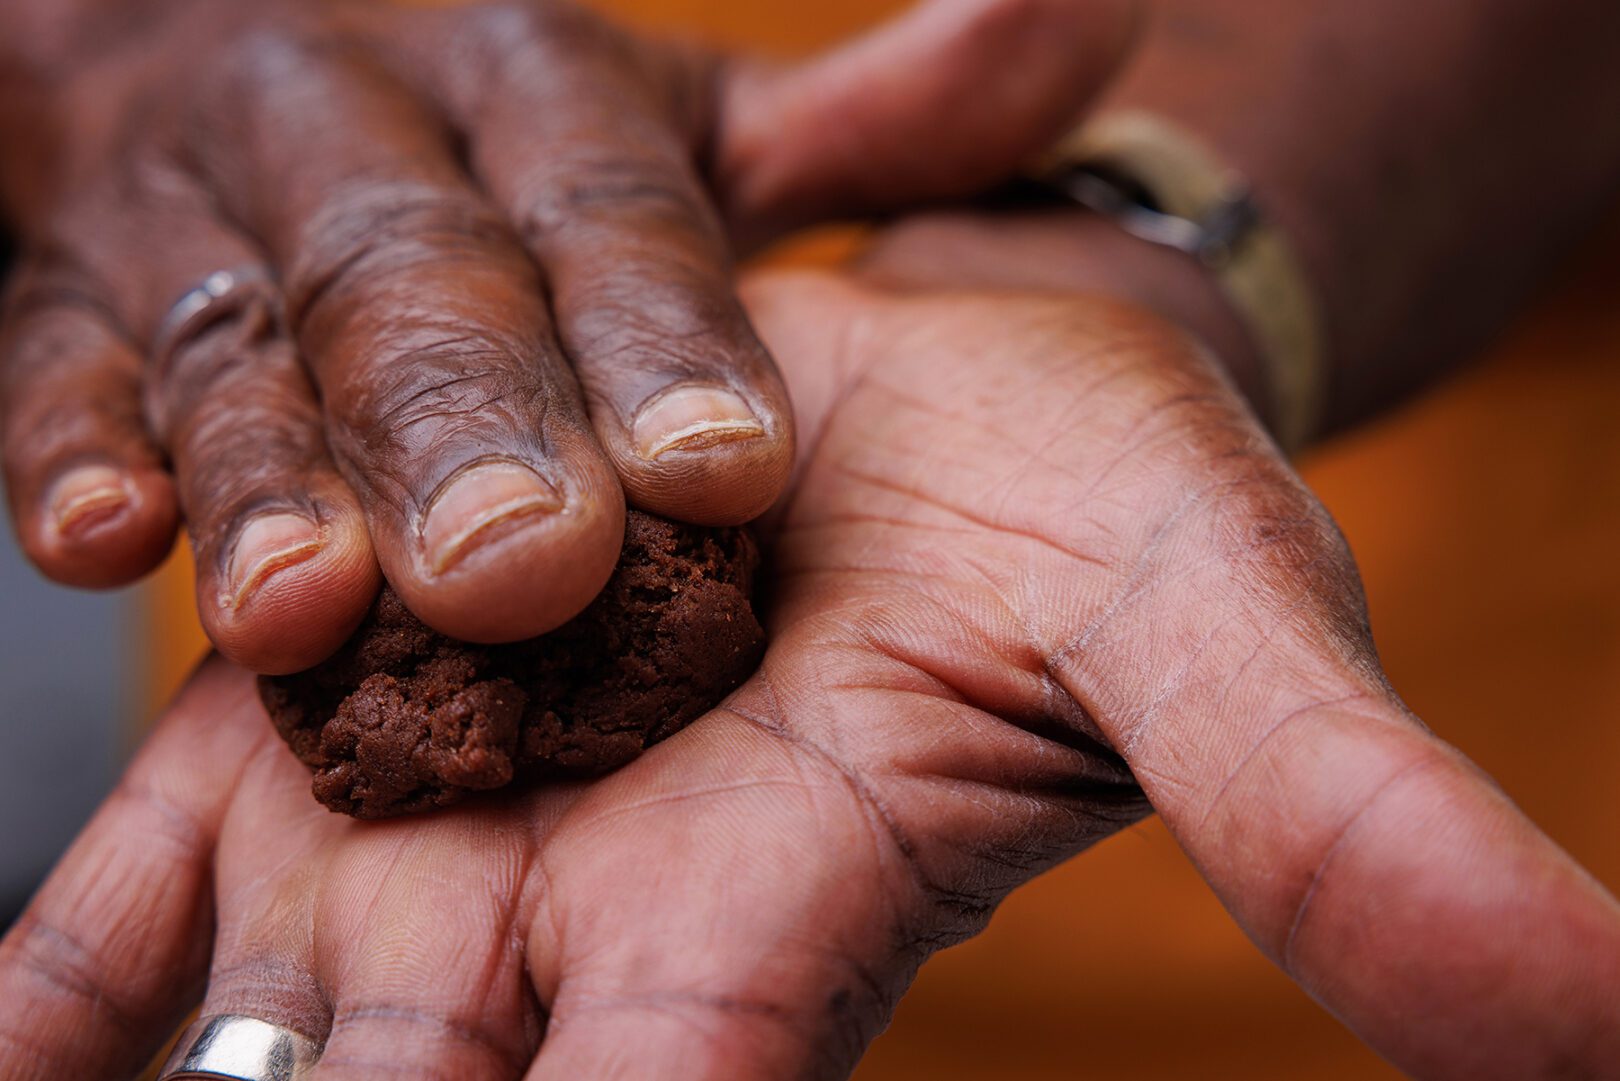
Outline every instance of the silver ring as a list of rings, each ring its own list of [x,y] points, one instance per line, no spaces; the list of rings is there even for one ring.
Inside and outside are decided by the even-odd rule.
[[[262,265],[246,265],[241,267],[214,271],[180,297],[160,320],[153,335],[151,356],[161,368],[180,345],[216,322],[243,309],[251,300],[269,300],[279,312],[279,296],[270,272]]]
[[[320,1047],[316,1042],[292,1030],[250,1016],[225,1014],[197,1020],[185,1030],[159,1076],[160,1081],[175,1081],[182,1078],[228,1079],[232,1081],[293,1081],[305,1075],[319,1057]]]

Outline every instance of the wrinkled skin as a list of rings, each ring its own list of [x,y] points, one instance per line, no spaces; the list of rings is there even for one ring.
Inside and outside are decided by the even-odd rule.
[[[0,1075],[31,1081],[126,1072],[207,981],[205,1012],[246,1011],[328,1040],[316,1077],[516,1078],[835,1078],[846,1074],[928,954],[979,929],[1007,890],[1156,808],[1256,944],[1379,1050],[1421,1078],[1599,1077],[1620,1055],[1612,992],[1620,982],[1620,910],[1463,758],[1416,723],[1385,685],[1373,654],[1354,568],[1329,519],[1276,453],[1232,388],[1181,333],[1113,302],[984,293],[899,298],[816,277],[760,282],[752,310],[786,370],[804,436],[790,492],[774,521],[773,639],[761,672],[716,712],[597,784],[482,802],[420,820],[366,825],[328,814],[307,798],[307,778],[269,731],[245,674],[212,661],[191,681],[113,796],[0,949]]]
[[[487,642],[524,638],[557,626],[595,596],[616,560],[626,496],[642,508],[690,521],[729,525],[754,518],[780,495],[793,461],[793,420],[779,376],[733,293],[729,253],[809,221],[968,194],[1004,177],[1065,127],[1122,56],[1131,24],[1128,0],[938,0],[831,54],[791,68],[638,37],[565,0],[512,0],[429,11],[366,0],[223,5],[206,0],[146,0],[94,15],[95,0],[78,0],[93,16],[0,52],[0,196],[24,249],[0,339],[0,424],[10,501],[22,546],[47,575],[78,586],[119,585],[148,571],[168,552],[182,508],[197,557],[199,614],[224,654],[261,672],[292,672],[324,658],[352,631],[385,576],[417,614],[448,635]],[[243,271],[212,323],[165,322],[174,301],[216,270]]]

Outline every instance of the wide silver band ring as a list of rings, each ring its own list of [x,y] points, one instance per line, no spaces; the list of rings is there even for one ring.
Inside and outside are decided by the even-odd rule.
[[[196,336],[212,324],[242,310],[254,301],[268,301],[280,312],[279,292],[269,271],[261,265],[252,264],[213,272],[179,298],[161,319],[152,335],[151,356],[161,370],[178,347]]]
[[[292,1030],[250,1016],[225,1014],[199,1019],[184,1030],[158,1081],[177,1081],[181,1079],[228,1079],[232,1081],[296,1081],[307,1073],[319,1057],[320,1047],[316,1042]]]

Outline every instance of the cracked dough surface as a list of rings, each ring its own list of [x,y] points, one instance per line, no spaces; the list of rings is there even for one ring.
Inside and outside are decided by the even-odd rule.
[[[711,708],[755,669],[765,641],[750,600],[758,552],[747,530],[685,526],[631,510],[621,561],[601,595],[574,620],[541,637],[495,647],[449,639],[420,623],[386,587],[357,633],[334,657],[302,674],[260,678],[260,694],[278,731],[314,776],[313,793],[327,808],[361,818],[389,817],[451,805],[473,792],[550,778],[596,775],[620,767]]]

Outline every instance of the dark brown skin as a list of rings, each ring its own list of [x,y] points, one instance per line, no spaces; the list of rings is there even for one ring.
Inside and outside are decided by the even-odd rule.
[[[1619,1055],[1620,906],[1476,769],[1405,710],[1378,670],[1354,567],[1331,522],[1203,351],[1178,328],[1116,302],[1001,292],[892,296],[837,281],[797,277],[757,283],[750,308],[784,368],[806,439],[771,544],[769,643],[761,670],[713,713],[598,783],[544,788],[408,821],[359,824],[310,801],[307,773],[271,731],[245,672],[207,664],[162,721],[130,772],[0,947],[0,1075],[11,1081],[76,1081],[128,1073],[193,1002],[290,1026],[326,1043],[312,1081],[483,1081],[829,1081],[846,1076],[926,957],[981,928],[1010,889],[1156,809],[1257,946],[1377,1049],[1417,1078],[1451,1081],[1610,1078]],[[1077,1015],[1076,1063],[1105,1030]],[[990,1009],[980,1019],[985,1040],[1016,1039]]]
[[[533,634],[580,607],[610,566],[623,490],[638,505],[695,521],[734,522],[767,505],[781,484],[791,433],[776,379],[729,293],[721,220],[746,245],[806,219],[969,191],[1004,173],[1104,81],[1129,22],[1125,3],[1007,0],[936,9],[825,60],[787,73],[631,38],[556,2],[435,14],[351,5],[64,2],[7,0],[10,56],[0,56],[0,186],[33,254],[18,282],[1,367],[9,492],[23,546],[50,576],[86,586],[127,582],[162,558],[183,505],[199,555],[199,603],[207,630],[228,655],[263,671],[299,667],[329,652],[357,620],[383,571],[420,614],[445,631],[481,640]],[[1334,363],[1327,426],[1338,426],[1407,391],[1485,338],[1620,182],[1620,84],[1605,61],[1620,47],[1620,10],[1610,3],[1429,5],[1418,19],[1397,1],[1303,5],[1273,0],[1159,0],[1134,60],[1105,103],[1148,108],[1181,122],[1251,177],[1263,202],[1295,240],[1320,290]],[[1141,300],[1201,334],[1251,391],[1262,378],[1244,331],[1199,270],[1066,214],[1025,220],[915,219],[881,253],[893,280],[1096,289]],[[265,251],[291,293],[293,326],[244,316],[183,348],[167,372],[150,378],[139,358],[159,313],[209,270],[259,261]],[[655,453],[636,441],[633,417],[657,401],[681,439]],[[730,388],[742,411],[701,389]]]
[[[1289,236],[1314,284],[1324,319],[1330,368],[1322,435],[1367,418],[1475,354],[1531,296],[1558,261],[1620,198],[1620,6],[1606,0],[1490,0],[1416,4],[1400,0],[1147,0],[1138,46],[1095,108],[1144,110],[1173,121],[1246,176],[1267,213]],[[998,216],[957,213],[911,217],[871,258],[887,280],[917,286],[999,285],[1097,292],[1132,298],[1192,329],[1216,350],[1247,389],[1261,379],[1251,344],[1207,275],[1191,262],[1124,238],[1104,224],[1077,214]]]
[[[535,0],[432,11],[361,2],[224,5],[193,0],[150,0],[135,7],[5,0],[0,9],[21,30],[0,60],[0,189],[25,251],[0,343],[5,465],[13,514],[25,549],[49,576],[98,587],[138,578],[164,556],[182,509],[198,559],[198,603],[205,627],[226,655],[262,672],[294,671],[324,657],[354,629],[384,575],[417,614],[443,632],[480,642],[526,638],[560,624],[594,597],[616,560],[625,501],[681,520],[724,525],[754,518],[781,493],[792,458],[793,424],[779,377],[731,291],[730,250],[811,220],[969,193],[1002,176],[1053,136],[1106,77],[1132,26],[1123,1],[989,0],[936,3],[824,59],[789,69],[636,37],[563,0]],[[262,266],[278,285],[248,289],[227,318],[148,358],[163,312],[209,272]]]
[[[215,665],[202,671],[0,952],[0,1072],[32,1080],[102,1075],[137,1063],[147,1038],[206,988],[206,1012],[241,1009],[327,1040],[319,1078],[447,1077],[783,1079],[845,1075],[925,956],[980,927],[1005,891],[1146,812],[1145,793],[1258,946],[1380,1051],[1420,1078],[1609,1077],[1619,1056],[1620,907],[1471,766],[1414,720],[1381,677],[1354,571],[1341,540],[1200,345],[1235,329],[1209,283],[1167,254],[1124,243],[1101,222],[1070,214],[1050,221],[1080,248],[970,217],[920,221],[893,236],[871,264],[912,298],[812,278],[760,284],[753,314],[785,365],[806,440],[775,526],[773,641],[761,673],[719,710],[606,781],[376,830],[335,821],[304,798],[298,766],[270,738],[243,674]],[[937,293],[918,282],[986,268],[1045,292]],[[1052,294],[1090,281],[1167,313]],[[1254,384],[1238,348],[1229,359],[1240,384]]]

